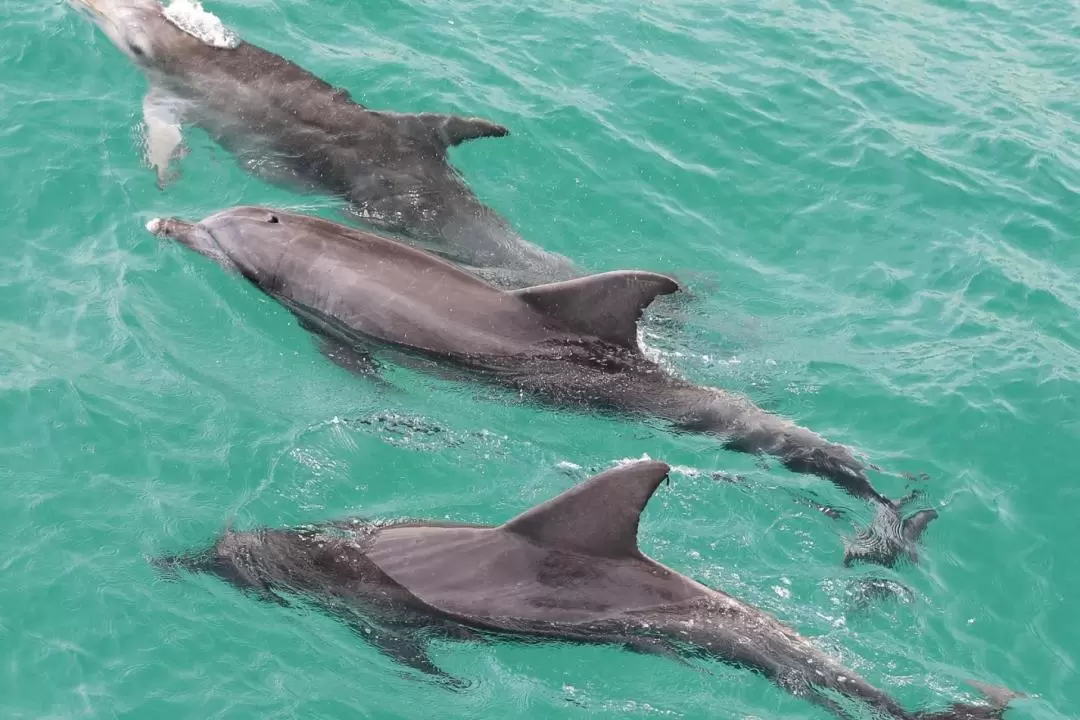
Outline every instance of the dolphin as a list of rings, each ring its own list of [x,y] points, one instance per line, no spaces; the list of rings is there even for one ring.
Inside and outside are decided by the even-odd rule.
[[[215,17],[186,1],[186,13],[171,10],[183,4],[178,0],[167,10],[156,0],[68,0],[78,8],[86,10],[117,47],[145,72],[151,86],[143,102],[148,158],[162,188],[171,176],[169,165],[182,143],[182,124],[197,125],[237,157],[242,167],[269,182],[323,192],[344,199],[351,215],[374,228],[424,245],[491,281],[513,287],[573,277],[579,273],[569,259],[542,249],[521,238],[503,218],[476,197],[448,160],[448,149],[470,140],[507,136],[507,128],[480,118],[429,113],[407,114],[370,110],[353,101],[348,91],[328,84],[291,61],[230,35]],[[183,29],[176,23],[192,16]],[[216,42],[209,41],[214,31],[220,36]]]
[[[698,386],[671,375],[643,355],[637,340],[637,321],[656,296],[677,292],[679,285],[669,277],[649,272],[615,271],[509,291],[493,287],[437,257],[413,247],[323,219],[259,207],[235,207],[194,223],[178,219],[154,219],[146,225],[151,232],[176,241],[241,275],[290,309],[304,327],[321,338],[322,350],[330,359],[353,370],[372,367],[373,352],[495,384],[549,404],[659,418],[683,430],[719,435],[731,450],[774,456],[790,469],[824,477],[854,496],[876,504],[882,530],[849,545],[847,557],[888,564],[901,558],[916,559],[914,544],[936,512],[928,509],[901,521],[901,504],[888,500],[871,485],[863,466],[848,449],[788,420],[762,410],[745,397],[714,388]]]
[[[760,673],[794,695],[817,704],[846,719],[852,703],[872,709],[879,716],[909,720],[988,720],[1001,717],[1014,693],[981,685],[991,704],[956,703],[944,711],[911,712],[774,617],[719,590],[712,589],[645,556],[638,547],[639,516],[670,470],[664,462],[642,461],[607,470],[498,526],[421,521],[377,522],[347,519],[292,529],[262,529],[246,532],[226,531],[209,550],[154,559],[155,564],[175,579],[180,569],[213,574],[262,599],[289,606],[289,596],[302,598],[346,621],[384,653],[406,665],[445,680],[450,678],[428,657],[423,637],[481,640],[489,638],[556,640],[620,645],[631,650],[674,658],[716,660]]]

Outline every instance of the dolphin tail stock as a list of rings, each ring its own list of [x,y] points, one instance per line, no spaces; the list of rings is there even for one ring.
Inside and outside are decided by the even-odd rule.
[[[980,692],[985,698],[985,702],[954,702],[944,709],[907,711],[893,698],[857,677],[847,676],[843,686],[832,685],[801,687],[798,695],[825,708],[844,720],[851,718],[846,705],[834,700],[832,695],[823,692],[827,689],[838,692],[850,700],[867,704],[881,716],[889,717],[895,720],[1002,720],[1011,700],[1025,695],[1003,688],[968,679],[966,682]]]
[[[171,582],[180,581],[182,571],[193,573],[205,572],[210,563],[207,550],[202,552],[183,553],[157,556],[148,558],[149,563],[156,569],[162,578]]]
[[[745,400],[740,403],[724,392],[701,410],[691,427],[698,430],[710,431],[725,437],[724,446],[732,450],[775,457],[790,471],[822,477],[852,496],[870,502],[876,511],[873,522],[846,544],[844,564],[848,566],[857,561],[871,562],[890,567],[902,558],[918,562],[917,544],[929,523],[938,517],[937,511],[928,508],[904,518],[903,509],[917,494],[897,501],[889,499],[871,484],[866,468],[847,447],[826,440],[812,431],[764,411]],[[729,404],[734,410],[722,411],[721,401]]]
[[[871,483],[864,466],[845,446],[828,442],[813,432],[791,423],[791,428],[778,428],[779,436],[766,441],[751,436],[728,442],[736,449],[738,443],[756,443],[762,447],[752,449],[774,455],[780,459],[786,468],[794,472],[816,475],[830,481],[852,496],[890,506],[898,505],[881,494]],[[780,423],[789,424],[780,418],[775,418]]]
[[[914,720],[1001,720],[1013,699],[1026,697],[1023,693],[1016,692],[1003,687],[995,686],[968,679],[967,683],[979,691],[990,702],[981,704],[969,703],[954,703],[948,709],[937,711],[919,712],[914,714]]]
[[[166,580],[175,581],[180,580],[180,570],[195,574],[200,573],[213,573],[215,562],[213,555],[214,547],[207,547],[202,549],[183,553],[163,555],[149,558],[150,563]],[[235,517],[230,517],[226,523],[223,536],[230,534],[233,530]]]
[[[248,563],[231,561],[222,558],[220,551],[223,543],[236,542],[243,542],[242,535],[233,533],[230,524],[213,546],[185,553],[165,555],[151,558],[150,562],[167,581],[179,581],[182,573],[213,575],[261,601],[288,608],[289,604],[283,597],[273,592],[271,585],[260,575],[258,568]]]
[[[884,505],[896,505],[871,485],[865,467],[847,447],[828,441],[820,435],[785,418],[766,411],[744,396],[715,388],[698,386],[679,380],[670,380],[662,393],[666,400],[663,406],[654,409],[669,418],[682,430],[711,434],[719,438],[726,449],[761,456],[772,456],[793,472],[818,476],[829,481],[850,495]]]
[[[888,539],[888,551],[884,557],[877,558],[873,561],[890,566],[898,559],[901,553],[914,563],[918,560],[917,546],[928,525],[940,515],[933,508],[920,510],[904,518],[904,507],[919,494],[913,494],[899,500],[892,500],[883,495],[871,484],[865,468],[846,447],[829,443],[817,445],[809,443],[782,455],[785,466],[794,471],[813,474],[826,478],[852,495],[875,503],[876,514],[874,523],[862,533],[863,537],[882,535]],[[845,565],[850,565],[860,554],[845,552]]]
[[[875,717],[887,717],[896,720],[1002,720],[1012,699],[1025,697],[1022,693],[968,679],[967,683],[984,695],[984,702],[954,702],[944,709],[908,711],[892,697],[843,667],[826,662],[814,664],[814,676],[781,675],[770,678],[782,688],[799,697],[822,707],[843,720],[851,720],[855,717],[864,717],[863,713],[856,710],[850,703],[872,707]],[[820,671],[825,671],[837,681],[822,677]]]
[[[915,715],[916,720],[1000,720],[1006,708],[999,708],[987,705],[980,705],[964,703],[955,703],[948,710],[928,712],[922,712]]]

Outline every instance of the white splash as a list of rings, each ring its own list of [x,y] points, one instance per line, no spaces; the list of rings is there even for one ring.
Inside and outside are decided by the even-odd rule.
[[[647,344],[646,339],[646,334],[643,328],[639,325],[636,337],[639,349],[646,358],[654,363],[661,364],[662,356],[662,352]]]
[[[615,467],[622,467],[635,464],[639,462],[650,461],[653,459],[646,453],[644,453],[640,458],[624,458],[617,460],[612,463]]]
[[[218,17],[203,9],[199,0],[174,0],[164,11],[164,16],[183,31],[214,47],[230,49],[237,47],[241,42],[239,36],[228,28],[224,24]]]

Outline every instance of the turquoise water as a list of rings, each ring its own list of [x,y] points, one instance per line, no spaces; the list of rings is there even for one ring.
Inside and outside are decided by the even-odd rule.
[[[375,108],[482,115],[512,128],[510,138],[472,142],[451,155],[478,194],[532,240],[596,270],[638,267],[676,273],[692,291],[681,331],[652,322],[645,339],[671,366],[699,381],[746,392],[760,404],[860,450],[885,469],[873,481],[891,497],[920,486],[942,517],[927,532],[919,566],[842,568],[841,540],[869,511],[821,482],[718,449],[715,442],[650,426],[529,407],[499,394],[390,368],[386,376],[400,392],[384,392],[327,363],[284,309],[202,259],[152,238],[142,227],[154,215],[200,216],[233,203],[275,204],[336,218],[336,202],[274,188],[248,176],[203,135],[190,130],[181,179],[162,193],[140,158],[139,111],[146,80],[104,36],[64,4],[8,0],[0,10],[0,196],[5,257],[0,274],[0,718],[686,717],[817,718],[825,715],[749,673],[711,665],[705,672],[601,647],[435,644],[434,661],[471,684],[457,695],[401,675],[390,662],[325,616],[264,606],[207,577],[163,583],[145,558],[205,544],[224,526],[285,525],[353,514],[498,522],[620,459],[650,455],[680,467],[644,514],[642,547],[660,561],[766,609],[820,642],[908,706],[944,707],[972,677],[1028,693],[1007,718],[1076,718],[1080,704],[1077,529],[1080,422],[1080,225],[1075,210],[1080,181],[1080,15],[1065,2],[932,1],[580,2],[239,0],[209,5],[246,39],[291,58]],[[792,499],[789,491],[811,489],[852,517],[839,523]],[[879,577],[906,589],[888,598],[866,597],[865,581]]]

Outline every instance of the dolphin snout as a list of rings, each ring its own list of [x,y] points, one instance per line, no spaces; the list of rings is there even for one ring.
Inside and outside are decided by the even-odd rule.
[[[192,249],[205,253],[214,247],[213,236],[202,224],[189,222],[178,218],[154,218],[146,224],[147,230],[159,238],[168,238],[176,241]]]
[[[146,229],[153,234],[159,237],[168,237],[179,239],[184,235],[192,233],[197,225],[177,218],[155,218],[146,223]]]

